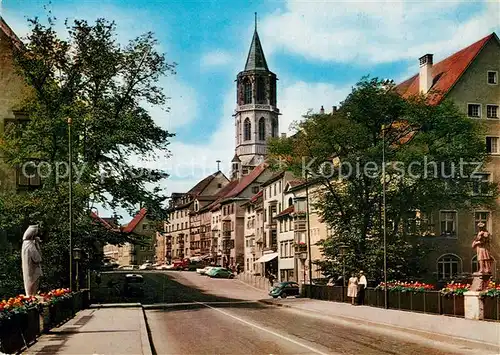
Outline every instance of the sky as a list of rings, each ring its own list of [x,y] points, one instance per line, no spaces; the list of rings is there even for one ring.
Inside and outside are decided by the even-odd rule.
[[[164,52],[168,61],[178,63],[176,75],[162,79],[161,85],[169,99],[169,113],[157,108],[151,109],[151,115],[159,125],[176,134],[170,144],[170,157],[162,153],[155,162],[143,162],[134,156],[135,164],[164,169],[171,176],[161,184],[166,193],[186,192],[198,181],[217,170],[216,160],[221,160],[221,170],[228,174],[235,147],[233,114],[236,106],[235,78],[243,70],[254,29],[254,12],[258,14],[258,31],[269,68],[278,76],[278,107],[281,111],[279,132],[290,134],[290,123],[300,119],[310,109],[318,112],[322,104],[326,111],[339,104],[363,76],[386,78],[400,82],[418,72],[418,58],[427,53],[434,54],[434,63],[493,32],[500,34],[500,3],[493,1],[340,1],[310,1],[170,0],[51,0],[0,0],[0,14],[21,38],[28,33],[27,18],[38,17],[45,18],[48,10],[60,20],[62,33],[64,19],[85,19],[89,21],[102,17],[116,22],[119,42],[124,43],[151,30],[159,41],[159,51]],[[100,215],[111,214],[103,209]],[[127,219],[126,212],[117,211]]]

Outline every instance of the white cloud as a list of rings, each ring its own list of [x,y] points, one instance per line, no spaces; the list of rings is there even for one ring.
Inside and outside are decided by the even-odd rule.
[[[225,51],[217,50],[204,54],[201,59],[200,64],[201,68],[206,68],[218,66],[225,66],[233,62],[233,58],[232,55]]]
[[[467,11],[468,3],[461,1],[412,2],[406,1],[384,1],[315,2],[313,7],[310,2],[290,1],[286,2],[286,10],[268,16],[259,27],[263,41],[270,50],[267,52],[284,50],[301,55],[311,60],[342,62],[355,62],[367,65],[375,63],[388,62],[404,59],[417,59],[425,53],[433,53],[439,58],[465,46],[500,28],[498,21],[500,6],[497,2],[488,2],[480,12],[471,14],[465,21],[458,21],[453,14]]]

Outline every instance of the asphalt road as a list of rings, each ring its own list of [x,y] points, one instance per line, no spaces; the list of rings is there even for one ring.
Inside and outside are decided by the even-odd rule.
[[[446,341],[427,338],[413,334],[393,331],[383,327],[372,327],[291,309],[269,306],[259,303],[259,299],[268,298],[265,292],[250,287],[236,280],[226,280],[214,279],[188,272],[168,272],[163,274],[168,296],[162,305],[152,305],[145,310],[154,345],[154,349],[157,354],[351,354],[487,354],[492,353],[477,349],[477,345],[451,339]]]

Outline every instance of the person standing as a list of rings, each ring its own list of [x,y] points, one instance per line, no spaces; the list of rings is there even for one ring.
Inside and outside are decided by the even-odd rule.
[[[357,296],[358,286],[358,279],[354,273],[352,273],[351,277],[348,282],[348,294],[347,296],[351,298],[352,302],[352,305],[355,305],[355,300]]]
[[[367,285],[367,280],[362,270],[358,273],[360,274],[359,278],[358,291],[358,305],[364,305],[365,289],[366,291]]]

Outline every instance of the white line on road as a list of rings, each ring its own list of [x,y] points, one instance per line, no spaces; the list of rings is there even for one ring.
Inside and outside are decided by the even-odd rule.
[[[290,342],[300,346],[317,354],[324,355],[328,355],[339,354],[341,353],[330,352],[332,353],[325,353],[293,339],[277,333],[253,323],[247,321],[239,317],[238,317],[202,302],[194,302],[200,304],[208,308],[212,309],[225,315],[241,322],[245,324],[258,329],[266,332],[282,339]]]

